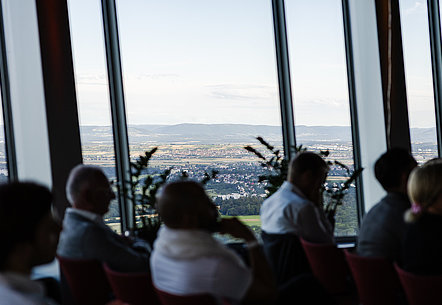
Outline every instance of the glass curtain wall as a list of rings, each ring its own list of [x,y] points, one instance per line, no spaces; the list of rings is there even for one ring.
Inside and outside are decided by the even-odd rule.
[[[291,75],[294,116],[297,145],[302,144],[305,148],[316,152],[327,150],[331,153],[326,160],[340,162],[352,170],[354,165],[352,136],[349,104],[345,46],[342,10],[341,0],[325,0],[309,1],[293,0],[285,2],[286,7],[287,30]],[[338,207],[336,216],[335,235],[339,237],[357,235],[358,225],[356,198],[356,188],[353,183],[345,197],[343,205]],[[331,166],[325,187],[329,189],[340,187],[347,177],[346,170],[341,166],[335,164]],[[329,196],[324,196],[325,204],[329,202]]]
[[[259,207],[265,196],[263,185],[258,182],[258,176],[265,172],[254,155],[244,149],[245,145],[251,145],[265,153],[265,149],[254,137],[261,136],[282,151],[282,141],[272,19],[271,1],[265,0],[182,1],[178,0],[157,1],[149,0],[117,1],[117,8],[128,126],[130,150],[133,159],[154,147],[158,147],[149,169],[151,173],[159,173],[169,168],[173,169],[170,180],[178,179],[183,173],[200,182],[205,172],[219,171],[218,175],[205,186],[224,216],[239,216],[256,231],[260,231]]]
[[[104,172],[111,182],[116,180],[114,145],[110,110],[108,81],[104,43],[101,0],[69,0],[68,3],[71,32],[77,98],[83,159],[84,164],[99,166]],[[120,231],[120,214],[117,200],[113,200],[108,211],[104,218],[106,223],[115,231]]]

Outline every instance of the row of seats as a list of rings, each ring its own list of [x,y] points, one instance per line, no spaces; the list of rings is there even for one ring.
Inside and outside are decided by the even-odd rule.
[[[71,295],[77,305],[101,305],[108,304],[113,297],[127,305],[214,305],[218,304],[212,296],[208,295],[180,296],[172,295],[157,289],[153,286],[149,273],[122,273],[113,270],[106,265],[94,260],[85,260],[69,259],[58,256],[57,258],[59,262],[62,276],[62,280],[67,282]],[[68,303],[65,299],[62,303]],[[230,305],[226,303],[222,305]]]
[[[362,257],[347,250],[338,249],[335,244],[315,244],[300,239],[313,273],[329,293],[336,297],[339,304],[386,305],[402,304],[415,305],[442,305],[442,276],[425,276],[409,273],[398,266],[383,258]],[[354,284],[358,295],[354,294]]]
[[[329,293],[335,297],[339,304],[344,305],[360,304],[365,305],[383,305],[406,304],[405,297],[409,305],[442,305],[442,276],[422,276],[409,273],[384,258],[378,258],[362,257],[347,250],[338,249],[335,244],[317,244],[300,240],[314,275]],[[68,285],[76,304],[89,305],[96,305],[107,304],[110,300],[112,295],[123,302],[132,305],[141,305],[145,304],[158,305],[213,305],[217,304],[211,296],[207,295],[181,296],[172,295],[154,288],[149,273],[123,273],[115,271],[105,264],[92,260],[76,260],[58,257],[62,274]]]

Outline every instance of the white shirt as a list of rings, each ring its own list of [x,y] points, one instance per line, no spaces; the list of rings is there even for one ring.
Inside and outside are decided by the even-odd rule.
[[[30,280],[27,276],[21,274],[9,272],[0,273],[0,305],[44,305],[57,304],[54,302],[44,297],[44,288],[42,284],[38,282]]]
[[[261,209],[261,213],[262,230],[270,234],[294,234],[307,240],[312,242],[325,243],[329,243],[333,242],[333,230],[331,225],[326,219],[322,210],[317,207],[303,195],[301,191],[294,185],[286,181],[274,194],[263,202]]]
[[[158,289],[171,294],[178,295],[210,294],[218,298],[226,298],[235,301],[241,300],[245,295],[252,281],[252,272],[233,251],[226,248],[212,237],[210,233],[197,230],[175,230],[163,226],[158,235],[151,258],[151,270],[153,282]]]

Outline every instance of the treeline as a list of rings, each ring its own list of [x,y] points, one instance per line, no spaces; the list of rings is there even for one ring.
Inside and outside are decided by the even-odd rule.
[[[335,218],[335,236],[352,236],[357,235],[358,227],[358,217],[356,203],[356,197],[355,188],[350,188],[349,193],[345,196],[344,200],[343,205],[338,207],[337,212]]]
[[[230,216],[253,215],[258,215],[260,212],[260,208],[264,198],[257,196],[247,196],[245,197],[241,197],[237,199],[231,198],[223,200],[222,198],[215,198],[215,204],[220,206],[220,214]]]

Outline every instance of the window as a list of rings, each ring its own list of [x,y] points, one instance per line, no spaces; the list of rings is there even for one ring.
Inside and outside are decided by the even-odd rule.
[[[412,153],[418,162],[422,163],[437,156],[437,143],[434,100],[429,34],[427,2],[422,0],[417,1],[405,0],[399,0],[400,10],[404,59],[406,82],[411,141]]]
[[[297,143],[302,145],[313,151],[329,150],[331,156],[327,159],[339,161],[352,169],[354,164],[349,104],[345,49],[341,0],[319,0],[314,2],[306,1],[286,1],[287,31],[292,85],[295,128]],[[350,189],[343,205],[337,209],[335,232],[335,236],[353,236],[357,234],[358,223],[356,203],[356,190],[354,184]],[[335,187],[343,181],[344,172],[339,166],[332,166],[326,183],[326,187]]]
[[[260,168],[255,157],[242,148],[246,145],[260,146],[254,137],[261,136],[274,145],[282,146],[278,92],[274,48],[271,2],[266,0],[237,1],[233,0],[184,2],[179,0],[163,1],[117,1],[117,7],[130,147],[131,155],[135,157],[154,146],[160,147],[151,164],[152,171],[160,171],[173,166],[172,179],[176,179],[184,170],[190,177],[201,181],[204,171],[219,170],[218,177],[209,183],[206,188],[224,215],[241,215],[246,223],[259,226],[259,208],[264,196],[263,186],[257,183]]]
[[[83,160],[85,164],[95,165],[100,167],[111,181],[116,180],[114,143],[111,123],[108,81],[104,45],[101,0],[76,0],[68,2],[72,41],[79,117]],[[104,218],[105,222],[115,231],[120,231],[120,215],[117,200],[112,200],[108,214]]]

